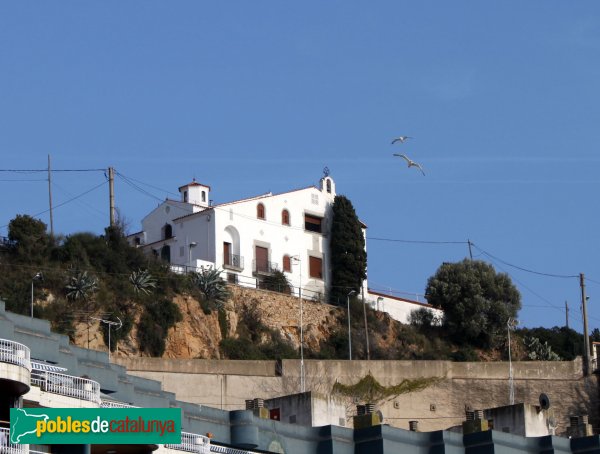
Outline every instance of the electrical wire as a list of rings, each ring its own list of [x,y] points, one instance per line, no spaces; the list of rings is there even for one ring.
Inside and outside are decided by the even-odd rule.
[[[467,241],[439,241],[417,240],[395,239],[385,238],[367,237],[368,240],[375,241],[397,242],[401,243],[424,244],[456,244],[467,245],[470,243]]]
[[[46,172],[50,171],[46,168],[47,169],[0,169],[0,172],[19,173],[33,173]],[[51,174],[53,172],[93,172],[100,171],[105,172],[107,169],[50,169]]]
[[[170,194],[174,196],[179,196],[179,194],[178,193],[174,193],[168,190],[154,186],[136,179],[131,177],[128,177],[119,172],[115,170],[115,173],[120,176],[129,180],[160,191]]]
[[[484,255],[491,259],[493,259],[507,266],[526,272],[538,275],[549,277],[568,279],[575,278],[579,278],[579,275],[565,275],[548,273],[540,272],[529,269],[512,264],[505,261],[491,254],[479,247],[472,242],[470,243]]]

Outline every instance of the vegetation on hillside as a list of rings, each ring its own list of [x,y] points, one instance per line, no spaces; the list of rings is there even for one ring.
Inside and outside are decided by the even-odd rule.
[[[222,341],[220,347],[221,357],[236,359],[278,359],[299,357],[299,351],[284,338],[281,330],[266,326],[257,300],[236,302],[238,320],[235,334],[228,338],[230,328],[226,307],[231,301],[229,289],[217,270],[208,270],[186,276],[172,273],[168,265],[152,255],[147,255],[127,243],[121,226],[108,227],[102,236],[84,232],[62,237],[50,237],[42,221],[19,215],[9,223],[9,241],[0,247],[0,296],[10,311],[26,315],[30,313],[33,287],[34,315],[49,320],[55,330],[75,338],[75,326],[89,323],[92,317],[122,322],[122,328],[111,330],[111,350],[133,334],[145,355],[160,356],[165,352],[165,340],[170,328],[183,318],[174,300],[176,295],[186,294],[199,302],[198,310],[208,314],[217,313]],[[350,302],[352,359],[367,359],[367,331],[370,359],[449,359],[459,361],[498,360],[507,358],[506,320],[515,316],[520,306],[519,294],[506,275],[496,273],[490,265],[479,261],[463,261],[455,264],[443,264],[428,282],[427,293],[430,303],[445,310],[445,316],[441,321],[425,308],[412,313],[409,324],[396,323],[386,314],[366,308],[366,330],[363,304],[359,295],[352,295]],[[512,360],[571,360],[583,352],[583,337],[571,328],[518,328],[511,337]],[[344,303],[341,308],[330,308],[334,320],[327,329],[329,336],[314,350],[304,346],[305,358],[344,359],[349,358],[348,315]],[[332,241],[338,253],[338,264],[345,270],[334,275],[345,304],[348,288],[357,290],[364,270],[362,260],[349,261],[343,242]],[[346,213],[345,225],[356,234],[361,228],[348,201],[338,203],[338,209]],[[283,274],[274,276],[264,284],[272,290],[289,293],[289,284]],[[350,242],[359,250],[365,249],[356,236]],[[108,324],[102,324],[104,339],[108,345]],[[600,341],[600,330],[592,331],[592,340]],[[353,235],[339,233],[340,237],[348,239]]]

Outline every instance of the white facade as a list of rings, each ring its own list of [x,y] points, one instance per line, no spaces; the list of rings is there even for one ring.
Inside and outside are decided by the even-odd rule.
[[[391,318],[405,324],[409,323],[409,317],[412,312],[423,308],[427,309],[435,315],[436,319],[435,323],[440,325],[442,324],[444,312],[428,304],[377,292],[373,290],[369,289],[365,295],[365,299],[372,309],[383,312],[387,312]]]
[[[328,253],[331,218],[331,209],[335,196],[335,183],[329,175],[321,179],[319,188],[312,186],[279,194],[268,194],[212,206],[210,202],[210,187],[194,181],[179,188],[181,196],[180,201],[166,200],[142,220],[142,231],[129,236],[131,243],[152,251],[170,262],[175,269],[194,269],[206,266],[223,269],[227,280],[243,285],[256,286],[259,278],[275,270],[283,270],[295,293],[301,286],[304,298],[323,299],[327,289],[331,274]]]

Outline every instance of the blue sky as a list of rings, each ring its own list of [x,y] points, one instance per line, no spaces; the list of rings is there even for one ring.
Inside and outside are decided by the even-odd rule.
[[[423,295],[427,280],[442,262],[460,260],[469,254],[466,244],[435,244],[382,241],[374,238],[439,242],[474,242],[474,257],[485,259],[510,274],[523,296],[522,324],[529,326],[564,325],[564,302],[569,301],[571,326],[581,331],[579,280],[526,273],[505,263],[541,273],[572,276],[582,272],[588,276],[590,327],[600,327],[599,218],[596,199],[600,187],[598,141],[600,118],[600,6],[597,1],[410,2],[406,1],[207,2],[203,1],[140,1],[0,2],[0,169],[44,169],[50,153],[54,169],[97,169],[111,166],[147,192],[140,192],[120,177],[116,179],[116,204],[136,232],[143,216],[192,177],[210,185],[215,204],[270,191],[280,192],[317,183],[327,165],[340,193],[349,197],[368,228],[369,280],[374,289]],[[108,188],[103,171],[81,173],[58,172],[53,175],[54,206],[82,196],[55,209],[55,231],[65,234],[81,231],[102,232],[108,220]],[[8,222],[18,213],[37,214],[48,209],[47,181],[44,174],[0,172],[0,235],[6,235]],[[391,153],[404,153],[422,164],[427,176],[407,167]],[[400,133],[415,137],[401,146],[389,144]],[[47,212],[38,217],[48,223]]]

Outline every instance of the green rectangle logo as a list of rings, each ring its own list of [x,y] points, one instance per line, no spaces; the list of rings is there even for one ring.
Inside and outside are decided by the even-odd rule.
[[[10,408],[10,442],[18,444],[181,444],[181,409],[176,408],[16,408]]]

